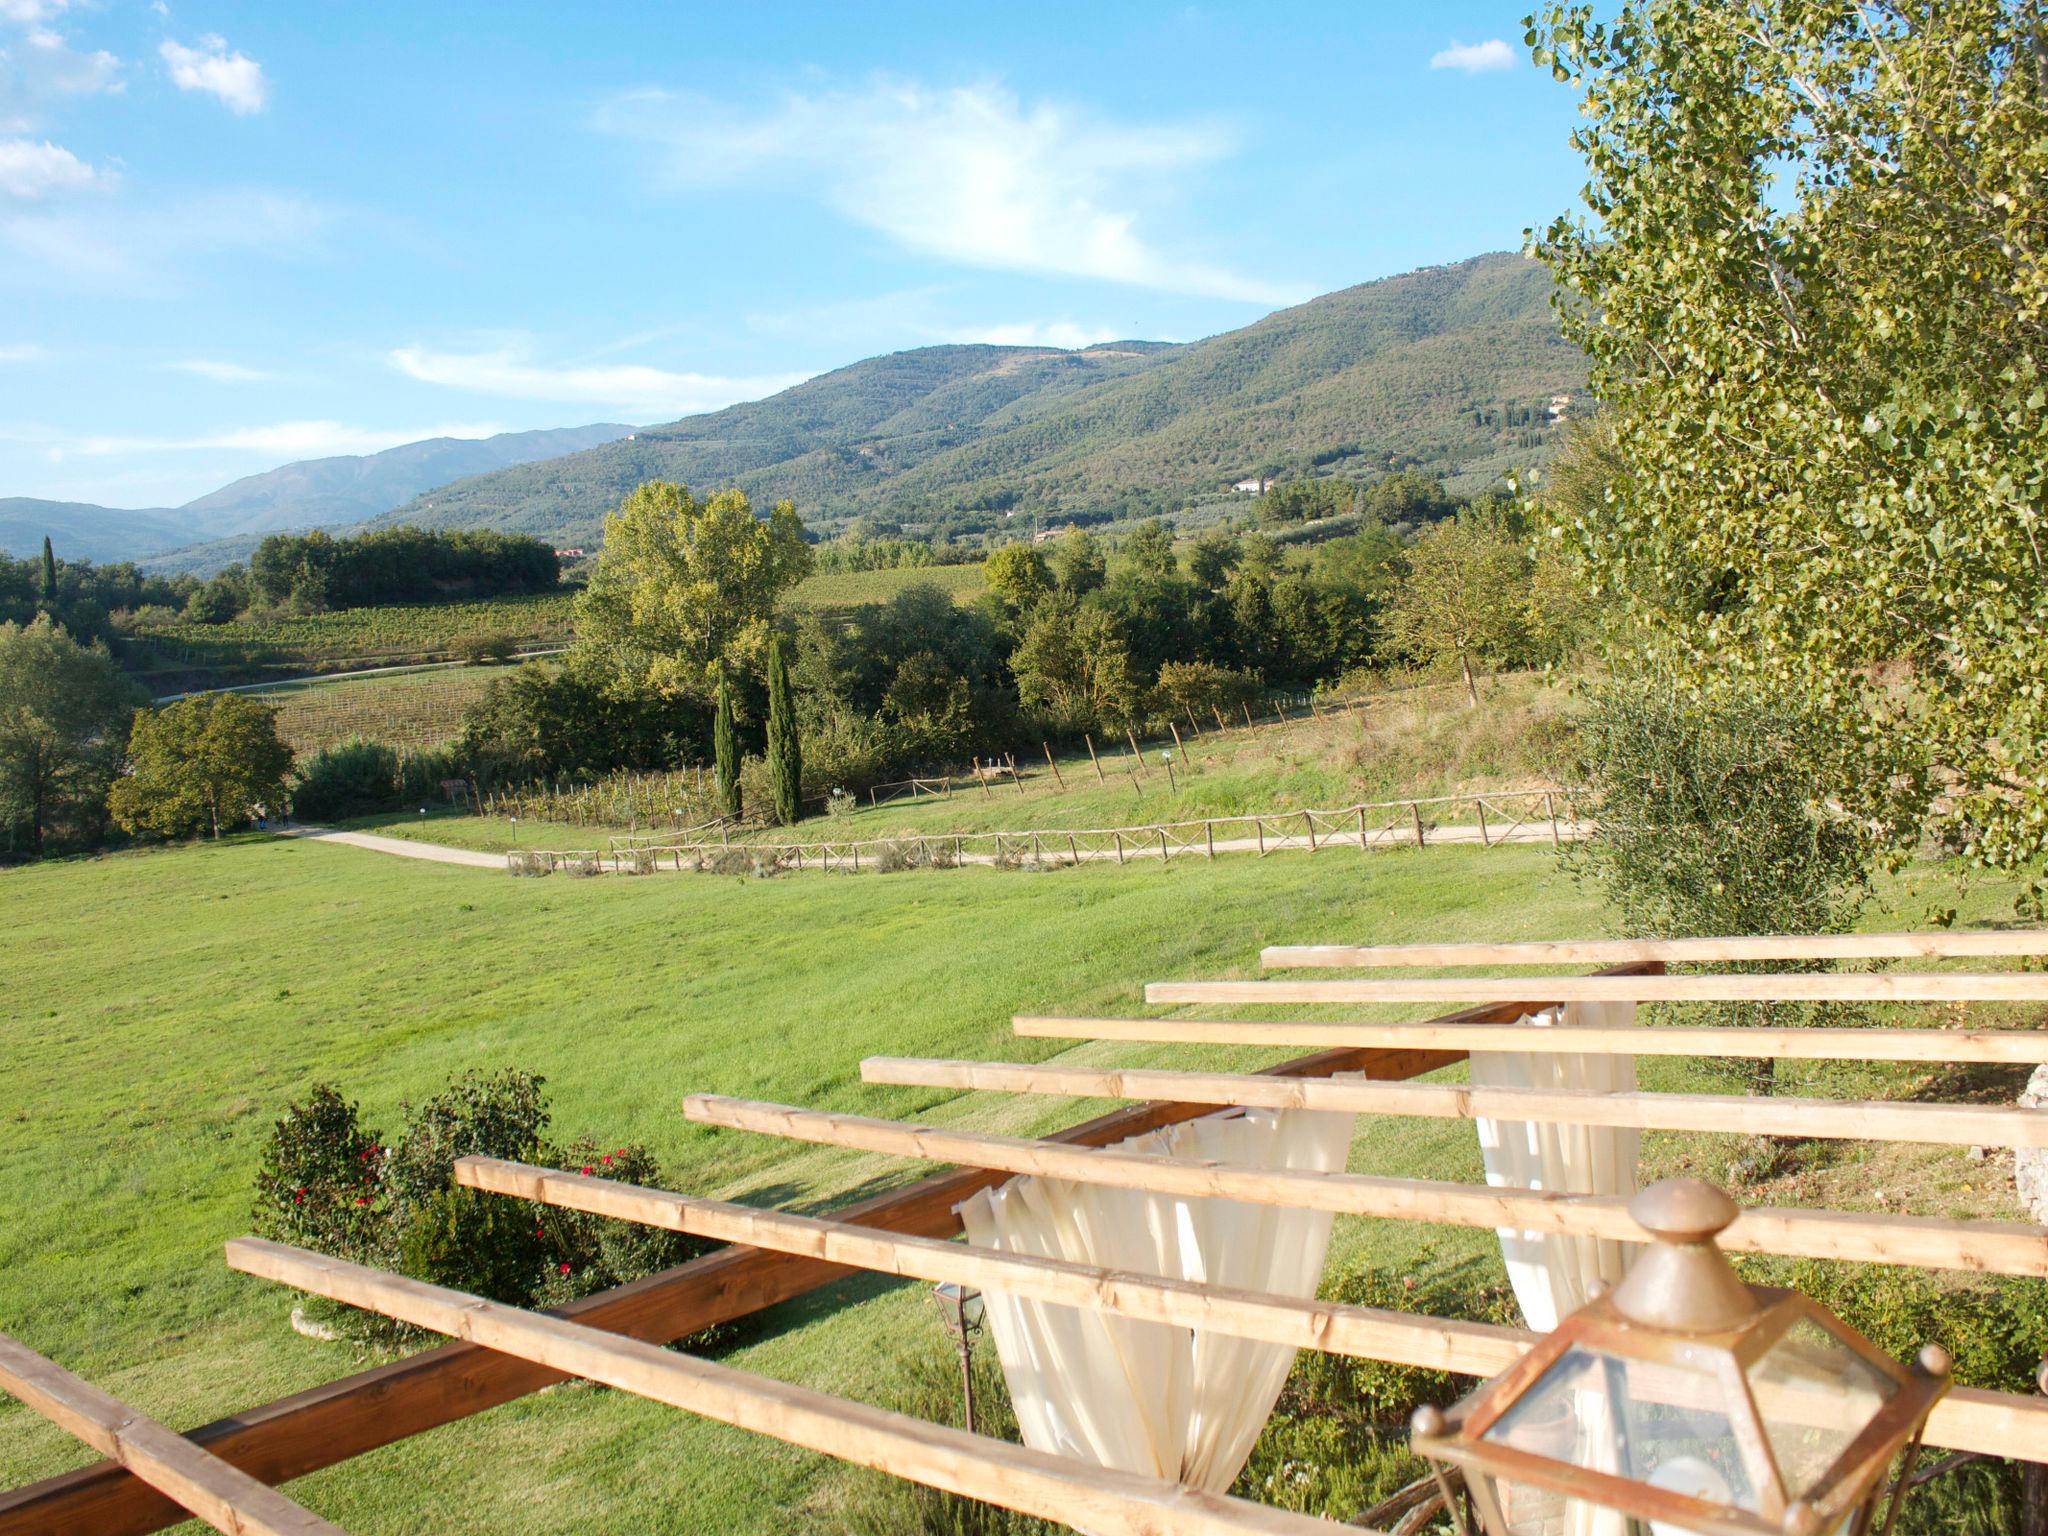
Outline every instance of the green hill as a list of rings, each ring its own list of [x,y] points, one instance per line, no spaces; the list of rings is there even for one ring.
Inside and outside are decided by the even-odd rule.
[[[452,482],[382,516],[378,523],[496,527],[586,543],[596,538],[603,514],[638,482],[661,477],[704,489],[738,483],[758,504],[789,496],[816,527],[860,516],[972,526],[1015,514],[1049,518],[1170,511],[1229,498],[1232,481],[1260,473],[1370,475],[1401,462],[1474,485],[1546,455],[1555,430],[1544,415],[1551,396],[1584,387],[1583,358],[1555,332],[1546,271],[1519,256],[1494,254],[1342,290],[1228,333],[1185,345],[1120,341],[1078,350],[944,345],[873,358],[814,378],[772,397],[643,431],[590,450]]]

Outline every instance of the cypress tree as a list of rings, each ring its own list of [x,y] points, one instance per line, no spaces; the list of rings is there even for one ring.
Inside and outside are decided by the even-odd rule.
[[[714,719],[714,760],[720,805],[724,814],[737,817],[742,810],[738,749],[735,734],[729,684],[722,667],[719,672]]]
[[[43,541],[43,560],[41,602],[47,607],[53,607],[57,600],[58,588],[56,565],[50,537],[46,535]]]
[[[801,751],[787,667],[786,641],[778,635],[770,647],[768,678],[767,761],[777,820],[785,825],[793,824],[801,814]]]

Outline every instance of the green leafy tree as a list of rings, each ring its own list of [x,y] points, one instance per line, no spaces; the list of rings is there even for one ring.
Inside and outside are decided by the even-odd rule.
[[[1033,621],[1010,659],[1022,703],[1046,709],[1059,727],[1073,730],[1123,726],[1135,717],[1140,699],[1140,687],[1122,631],[1111,616],[1090,606],[1070,613],[1049,607]]]
[[[1101,587],[1106,579],[1106,561],[1096,540],[1084,529],[1072,528],[1053,542],[1051,570],[1060,590],[1071,597],[1079,598]]]
[[[625,683],[702,699],[715,689],[714,669],[729,665],[758,675],[769,642],[769,622],[779,596],[810,573],[813,560],[793,504],[779,501],[765,520],[757,519],[744,493],[732,488],[699,503],[681,485],[651,481],[636,488],[606,520],[603,550],[588,586],[577,602],[578,643],[596,653]]]
[[[1141,577],[1148,579],[1164,579],[1173,575],[1176,568],[1173,533],[1160,519],[1153,518],[1141,523],[1130,536],[1126,544],[1126,552],[1134,568]]]
[[[742,794],[740,780],[740,754],[737,741],[729,680],[721,667],[717,680],[713,721],[713,742],[714,764],[721,808],[726,816],[736,817],[742,813]]]
[[[1557,278],[1560,321],[1591,358],[1591,386],[1612,416],[1614,462],[1597,506],[1559,506],[1542,525],[1685,688],[1732,676],[1803,697],[1867,759],[1847,787],[1856,810],[1885,824],[1902,850],[1928,825],[1980,864],[2020,869],[2048,852],[2048,781],[2037,761],[2048,727],[2048,586],[2040,536],[2048,467],[2048,18],[2036,0],[1952,0],[1926,5],[1630,0],[1597,23],[1587,5],[1544,6],[1528,31],[1536,59],[1579,92],[1584,123],[1573,138],[1589,169],[1585,215],[1558,219],[1533,242]]]
[[[157,711],[136,714],[128,745],[130,772],[115,782],[109,795],[109,808],[124,830],[176,838],[207,830],[214,836],[248,821],[257,808],[275,806],[283,799],[293,753],[277,736],[274,709],[240,694],[210,694],[179,701]]]
[[[54,607],[59,596],[57,570],[51,538],[47,535],[43,538],[40,600],[47,607]]]
[[[987,587],[1015,610],[1027,613],[1054,590],[1053,576],[1043,556],[1033,546],[1023,543],[1012,543],[1000,547],[988,555],[983,564],[984,581]]]
[[[83,842],[101,828],[105,797],[119,767],[136,699],[103,645],[81,646],[44,616],[26,626],[0,624],[0,827],[9,842],[40,854],[53,830],[67,832]]]
[[[1469,703],[1478,704],[1476,669],[1513,660],[1527,644],[1527,559],[1515,542],[1494,521],[1473,514],[1438,522],[1416,540],[1407,553],[1405,574],[1390,593],[1380,620],[1381,647],[1390,654],[1436,668],[1455,668],[1465,685]]]
[[[801,816],[802,757],[797,719],[789,677],[786,640],[778,635],[769,647],[767,684],[768,702],[766,757],[776,818],[782,825],[793,825]]]

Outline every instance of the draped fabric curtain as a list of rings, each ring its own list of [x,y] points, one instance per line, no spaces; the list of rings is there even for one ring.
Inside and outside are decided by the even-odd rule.
[[[985,1309],[1027,1447],[1222,1492],[1240,1471],[1279,1394],[1296,1353],[1291,1348],[987,1292]],[[960,1207],[969,1244],[1203,1283],[1307,1298],[1316,1292],[1332,1224],[1329,1214],[1024,1176],[977,1194]],[[1345,1167],[1354,1116],[1333,1113],[1233,1109],[1119,1142],[1125,1150],[1245,1167],[1340,1171]]]
[[[1488,1185],[1625,1196],[1635,1191],[1640,1132],[1630,1129],[1480,1119],[1476,1123]],[[1584,1303],[1595,1280],[1619,1281],[1635,1245],[1609,1240],[1502,1229],[1498,1233],[1511,1285],[1529,1327],[1546,1332]],[[1472,1052],[1469,1077],[1474,1086],[1625,1092],[1636,1088],[1635,1059],[1627,1055],[1517,1052]],[[1636,1022],[1634,1003],[1573,1003],[1521,1019],[1520,1028],[1541,1028],[1553,1025],[1633,1026]]]

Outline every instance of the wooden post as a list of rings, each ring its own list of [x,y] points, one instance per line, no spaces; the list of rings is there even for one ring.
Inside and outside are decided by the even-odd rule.
[[[1169,856],[1167,837],[1164,827],[1160,825],[1158,829],[1161,851],[1162,863],[1168,862]]]
[[[1064,781],[1054,757],[1049,748],[1049,743],[1042,742],[1042,748],[1050,769],[1053,773],[1057,783],[1063,792],[1065,788]]]
[[[1248,701],[1242,701],[1242,705],[1247,726],[1255,735],[1257,727],[1249,710]]]
[[[1122,866],[1125,862],[1123,844],[1120,829],[1112,832],[1115,839],[1116,854],[1119,865]]]
[[[1185,749],[1183,741],[1179,736],[1176,724],[1169,719],[1169,728],[1173,736],[1176,749],[1185,754]]]
[[[1184,706],[1186,717],[1189,719],[1191,730],[1199,739],[1202,733],[1190,706]]]
[[[1316,702],[1313,692],[1309,693],[1309,703],[1312,714],[1320,724],[1322,720],[1322,714]]]
[[[1362,804],[1357,810],[1359,844],[1362,854],[1368,851],[1368,839],[1365,809]]]
[[[1077,867],[1079,862],[1077,845],[1074,836],[1069,832],[1068,839],[1070,850],[1070,860]]]
[[[1425,843],[1424,825],[1419,806],[1411,802],[1410,807],[1414,822],[1414,828],[1417,848],[1422,848]]]
[[[1303,815],[1309,843],[1309,851],[1312,853],[1317,850],[1313,820],[1313,812],[1304,809]]]
[[[1214,835],[1214,824],[1212,819],[1205,819],[1204,825],[1208,859],[1213,860],[1215,856]]]
[[[857,874],[859,870],[858,859],[858,852],[859,844],[856,842],[850,845],[851,858],[852,864],[852,872]]]
[[[1139,778],[1143,779],[1142,755],[1138,749],[1134,734],[1128,727],[1126,733],[1127,739],[1136,767],[1134,771]]]
[[[1266,852],[1263,831],[1263,822],[1259,816],[1254,814],[1253,818],[1258,841],[1258,851],[1260,857],[1264,857]]]
[[[1013,783],[1018,789],[1021,795],[1025,793],[1021,781],[1021,776],[1016,769],[1013,753],[1006,753],[1006,761],[1011,773]]]
[[[988,798],[994,798],[988,775],[984,770],[978,757],[972,759],[977,777]]]
[[[1106,782],[1101,766],[1092,742],[1092,737],[1084,732],[1084,742],[1087,746],[1091,761],[1098,776],[1098,782]]]
[[[1481,836],[1483,847],[1490,847],[1483,797],[1475,797],[1475,803],[1477,811],[1478,825]]]
[[[1222,732],[1227,730],[1222,716],[1218,707],[1212,704],[1212,714],[1215,719],[1218,730]]]
[[[1177,783],[1170,755],[1166,760],[1165,765],[1169,778],[1170,788],[1177,793]]]

